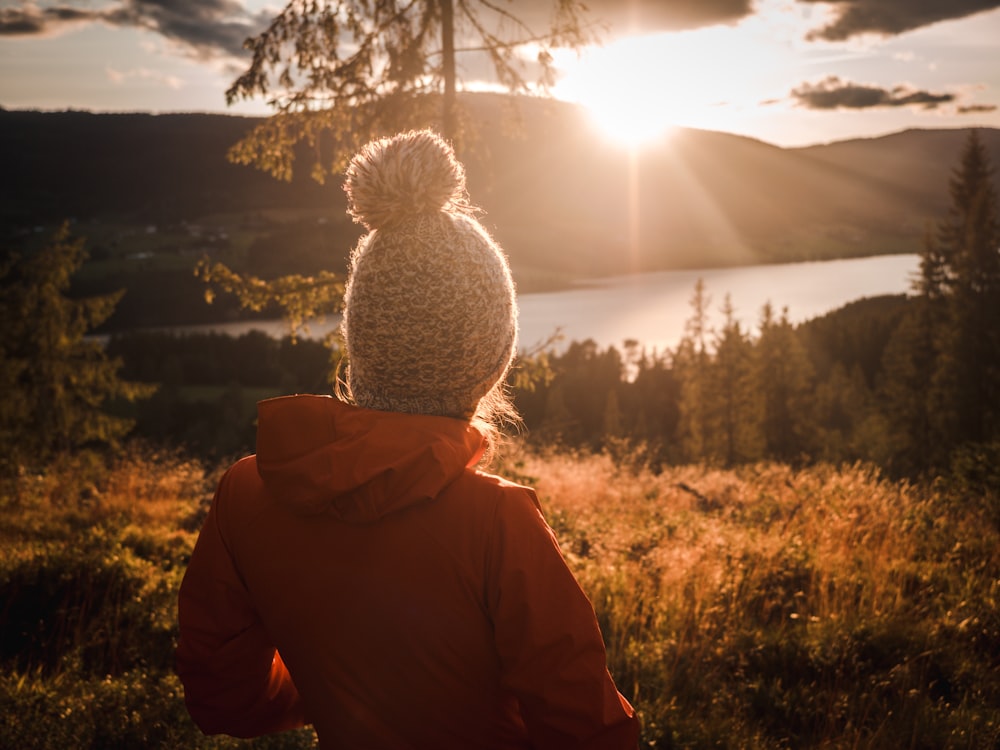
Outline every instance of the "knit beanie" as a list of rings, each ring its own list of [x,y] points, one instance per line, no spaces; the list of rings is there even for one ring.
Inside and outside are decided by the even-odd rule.
[[[449,144],[430,131],[413,131],[368,143],[349,163],[345,183],[350,215],[369,230],[352,252],[342,328],[348,355],[348,388],[358,406],[379,410],[467,418],[473,417],[481,399],[505,376],[516,348],[517,306],[510,270],[502,250],[475,218],[475,209],[468,203],[464,169]]]

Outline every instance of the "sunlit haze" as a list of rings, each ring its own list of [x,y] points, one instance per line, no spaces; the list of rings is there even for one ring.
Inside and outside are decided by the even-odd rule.
[[[963,0],[912,7],[902,0],[853,0],[849,3],[805,0],[761,0],[746,3],[595,0],[589,3],[595,21],[607,29],[602,46],[576,52],[558,51],[555,96],[586,105],[596,126],[617,142],[633,145],[664,137],[672,126],[687,126],[751,136],[783,147],[886,134],[908,128],[1000,127],[1000,1]],[[94,111],[204,111],[268,114],[266,103],[255,99],[227,109],[223,92],[249,62],[241,41],[263,29],[281,4],[252,0],[196,4],[108,2],[0,2],[0,106],[10,109],[84,109]],[[497,83],[482,77],[483,66],[463,65],[461,86],[470,90],[493,88]]]
[[[577,56],[568,52],[558,58],[565,74],[553,92],[557,97],[584,104],[596,126],[613,140],[626,145],[638,145],[664,137],[676,126],[738,131],[752,119],[761,102],[780,96],[782,79],[796,63],[795,39],[805,33],[804,25],[790,11],[761,17],[753,16],[736,26],[716,26],[697,30],[626,36]]]

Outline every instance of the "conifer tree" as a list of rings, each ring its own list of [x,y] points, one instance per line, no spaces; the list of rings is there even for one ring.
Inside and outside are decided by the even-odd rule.
[[[673,358],[673,368],[680,385],[680,395],[678,437],[684,458],[693,462],[707,461],[713,458],[710,451],[711,414],[709,402],[709,383],[711,358],[707,346],[710,330],[708,316],[710,296],[706,294],[704,280],[698,278],[690,301],[691,315],[685,324],[685,333],[678,345]]]
[[[887,425],[885,455],[875,457],[897,474],[912,475],[923,473],[942,463],[946,452],[942,421],[944,398],[939,387],[940,379],[935,377],[947,308],[945,294],[947,262],[932,232],[927,231],[921,251],[919,273],[910,286],[915,296],[887,345],[883,356],[880,382],[878,388]]]
[[[875,444],[884,442],[884,431],[879,433],[877,428],[880,423],[872,420],[873,413],[871,393],[859,365],[848,368],[838,361],[832,367],[827,377],[816,385],[812,401],[813,428],[816,434],[816,459],[832,463],[852,462],[873,457],[869,453],[873,439],[871,433],[876,432]]]
[[[752,396],[752,366],[753,346],[736,319],[731,297],[727,293],[722,309],[724,317],[723,326],[715,340],[715,354],[711,382],[711,398],[718,427],[711,437],[712,453],[720,458],[724,466],[732,466],[759,458],[762,445],[760,433],[760,415],[755,412],[756,401]]]
[[[804,349],[787,317],[787,309],[776,319],[773,308],[768,302],[761,310],[760,337],[755,348],[756,360],[756,390],[761,400],[761,428],[767,457],[784,462],[797,462],[812,455],[812,443],[809,431],[812,421],[808,410],[813,376],[812,366]]]
[[[677,437],[679,418],[680,389],[677,378],[677,372],[670,364],[668,355],[644,354],[637,363],[635,375],[627,392],[631,395],[629,406],[626,411],[632,415],[630,434],[644,442],[663,459],[670,457],[680,460]]]
[[[990,159],[976,131],[971,131],[950,184],[951,205],[948,216],[940,225],[938,239],[944,267],[943,286],[946,299],[946,316],[940,328],[938,367],[936,373],[936,385],[944,395],[945,433],[950,444],[987,442],[1000,438],[1000,221]]]
[[[602,422],[602,431],[604,440],[620,438],[623,434],[622,415],[616,388],[612,387],[607,393],[604,408]]]
[[[111,315],[121,294],[76,300],[67,296],[72,278],[86,258],[82,239],[72,239],[64,225],[42,249],[20,256],[9,254],[0,274],[0,310],[5,324],[0,329],[0,378],[5,396],[0,401],[0,470],[11,471],[22,465],[40,466],[54,454],[94,443],[113,444],[130,430],[131,421],[106,414],[104,408],[110,399],[123,398],[129,400],[148,395],[151,388],[123,381],[118,377],[121,361],[107,358],[100,344],[84,336]]]

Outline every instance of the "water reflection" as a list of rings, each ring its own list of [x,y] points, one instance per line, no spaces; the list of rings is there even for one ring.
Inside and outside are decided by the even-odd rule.
[[[520,295],[521,347],[529,349],[561,329],[564,343],[591,338],[603,349],[632,338],[648,349],[664,351],[677,345],[691,311],[689,303],[698,277],[703,279],[710,299],[710,322],[717,327],[722,321],[721,309],[726,293],[730,295],[736,316],[745,330],[755,331],[762,306],[769,301],[778,313],[785,307],[793,324],[814,318],[860,298],[908,292],[910,280],[918,270],[919,256],[911,254],[817,262],[649,273],[592,280],[575,290]],[[287,326],[281,320],[272,320],[183,327],[181,331],[216,331],[239,335],[255,328],[277,337],[288,334]],[[309,337],[320,338],[339,324],[339,315],[311,324]]]

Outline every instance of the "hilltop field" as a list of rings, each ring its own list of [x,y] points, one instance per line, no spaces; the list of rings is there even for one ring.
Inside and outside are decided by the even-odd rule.
[[[546,517],[599,616],[615,681],[642,714],[644,746],[659,748],[997,748],[1000,741],[1000,501],[981,465],[928,485],[888,481],[866,465],[796,469],[770,462],[727,471],[690,466],[650,471],[638,446],[613,446],[597,455],[529,451],[515,444],[498,470],[537,487]],[[0,657],[0,746],[14,748],[308,748],[315,744],[309,729],[247,742],[203,737],[186,716],[179,684],[171,669],[176,633],[175,594],[220,469],[166,454],[134,451],[107,468],[77,456],[41,475],[25,474],[4,485],[0,500],[0,608],[5,622]]]

